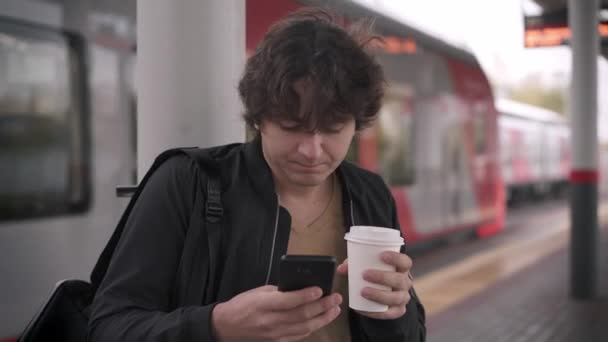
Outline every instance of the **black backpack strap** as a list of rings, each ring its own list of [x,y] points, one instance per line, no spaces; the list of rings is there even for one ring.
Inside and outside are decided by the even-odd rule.
[[[96,291],[105,275],[110,263],[113,254],[117,246],[129,216],[143,188],[151,176],[156,170],[161,165],[172,156],[184,153],[188,154],[188,151],[196,149],[194,148],[177,148],[168,150],[160,154],[154,161],[152,165],[139,184],[122,215],[109,241],[104,248],[94,267],[90,277],[94,293]]]
[[[207,237],[209,252],[209,265],[210,265],[208,277],[210,281],[207,284],[205,300],[210,301],[217,296],[217,289],[219,285],[219,276],[218,271],[220,268],[221,240],[221,222],[223,215],[223,211],[221,199],[221,188],[220,181],[216,177],[208,176],[207,187],[207,194],[205,214]]]
[[[221,183],[216,163],[207,150],[193,149],[185,152],[197,162],[201,172],[201,185],[205,185],[202,192],[205,196],[205,200],[195,203],[195,210],[200,210],[201,223],[194,219],[191,223],[200,227],[190,227],[186,236],[179,273],[182,280],[182,291],[186,293],[181,293],[178,300],[180,305],[194,305],[207,304],[216,300],[219,280],[221,239],[221,225],[224,212],[221,196]]]
[[[223,216],[223,208],[221,200],[221,186],[220,181],[216,177],[212,177],[208,176],[207,183],[207,194],[205,214],[206,222],[210,224],[215,224],[220,222]]]
[[[136,189],[116,228],[101,254],[91,274],[91,283],[95,292],[104,278],[129,216],[138,198],[147,182],[156,169],[172,156],[184,153],[197,162],[201,172],[201,183],[206,185],[202,192],[207,195],[205,199],[198,199],[194,207],[197,214],[189,227],[185,239],[179,273],[181,288],[177,289],[180,293],[176,299],[180,305],[190,304],[195,305],[213,301],[217,295],[217,284],[219,279],[217,273],[221,241],[221,222],[223,215],[223,209],[221,197],[221,184],[215,163],[208,150],[196,148],[180,148],[168,150],[158,156]],[[201,248],[202,242],[209,249]],[[202,255],[206,250],[209,255]],[[199,219],[204,218],[204,223]],[[202,229],[204,224],[207,229]]]

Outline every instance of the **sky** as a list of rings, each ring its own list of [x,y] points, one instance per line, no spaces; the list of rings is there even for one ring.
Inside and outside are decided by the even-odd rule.
[[[523,43],[523,6],[527,14],[533,14],[536,6],[526,1],[523,5],[521,0],[355,0],[410,24],[456,45],[466,48],[474,53],[489,77],[503,83],[514,84],[528,75],[538,73],[547,81],[558,79],[569,81],[571,66],[571,54],[568,47],[558,47],[526,49]],[[600,57],[598,61],[598,133],[602,141],[608,141],[608,96],[600,94],[608,94],[608,62]]]

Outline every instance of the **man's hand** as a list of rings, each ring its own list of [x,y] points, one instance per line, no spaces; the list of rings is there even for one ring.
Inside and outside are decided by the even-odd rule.
[[[243,341],[277,341],[284,342],[300,340],[331,322],[339,315],[342,299],[339,294],[333,294],[322,298],[322,292],[320,288],[314,287],[288,292],[279,292],[277,287],[268,285],[253,289],[238,295],[226,302],[215,305],[212,314],[212,325],[216,339],[220,342]]]
[[[365,287],[361,294],[364,298],[390,306],[386,312],[376,313],[358,311],[358,313],[364,316],[376,319],[395,319],[404,315],[406,311],[406,306],[410,299],[409,291],[413,285],[409,272],[412,266],[412,261],[407,255],[396,252],[382,252],[381,257],[385,263],[396,267],[396,271],[392,272],[376,270],[365,270],[363,278],[370,282],[387,286],[393,290],[388,291]],[[348,264],[346,259],[342,264],[338,266],[337,272],[343,275],[347,275],[348,271]]]

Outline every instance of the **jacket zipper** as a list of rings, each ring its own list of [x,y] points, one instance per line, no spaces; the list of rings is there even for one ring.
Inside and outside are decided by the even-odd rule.
[[[266,278],[265,285],[268,285],[269,283],[274,255],[276,240],[276,239],[278,228],[280,210],[280,206],[278,196],[277,197],[277,204],[275,222],[274,232],[272,246],[269,263],[267,276]]]

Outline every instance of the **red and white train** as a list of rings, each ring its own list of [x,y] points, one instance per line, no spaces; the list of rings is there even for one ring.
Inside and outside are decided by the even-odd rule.
[[[0,208],[0,340],[15,338],[32,316],[58,279],[86,278],[117,222],[126,202],[115,197],[115,186],[135,182],[135,104],[130,77],[134,57],[132,28],[135,21],[135,2],[87,1],[88,6],[71,6],[68,18],[62,17],[71,1],[8,0],[0,2]],[[449,44],[411,26],[348,1],[249,0],[247,4],[247,50],[252,49],[273,21],[304,4],[330,4],[347,18],[376,16],[376,30],[387,43],[376,51],[388,77],[387,94],[377,124],[358,135],[349,154],[349,159],[383,176],[394,195],[403,232],[409,245],[413,246],[458,232],[474,232],[483,237],[503,229],[505,212],[505,191],[500,169],[498,116],[489,82],[476,58],[469,52]],[[115,11],[108,13],[109,3]]]
[[[545,109],[505,99],[496,100],[496,106],[500,114],[499,121],[502,176],[507,188],[507,201],[511,203],[524,198],[540,197],[562,194],[567,186],[571,163],[571,151],[570,132],[567,120],[558,113]]]

